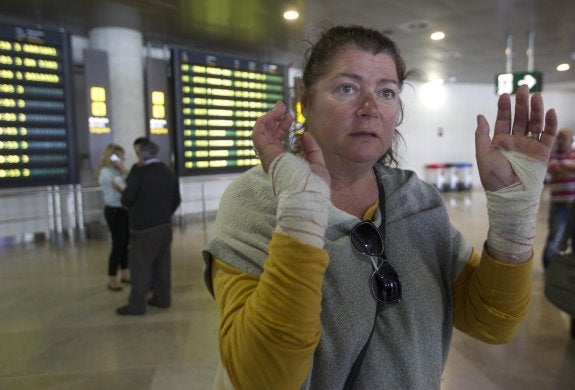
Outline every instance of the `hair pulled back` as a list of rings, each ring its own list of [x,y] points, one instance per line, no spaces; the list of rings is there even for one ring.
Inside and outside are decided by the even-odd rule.
[[[328,73],[332,66],[333,58],[342,51],[348,49],[358,49],[375,55],[380,54],[388,54],[395,64],[400,90],[403,86],[404,82],[408,77],[410,73],[406,71],[406,65],[401,55],[399,46],[392,40],[379,31],[358,26],[351,26],[336,26],[328,29],[322,33],[318,41],[309,48],[306,54],[306,61],[303,72],[302,81],[304,89],[304,93],[309,94],[318,80]],[[397,148],[396,141],[402,137],[395,128],[392,146],[379,161],[391,165],[398,165],[394,150]],[[403,121],[403,104],[400,98],[400,114],[397,126]]]

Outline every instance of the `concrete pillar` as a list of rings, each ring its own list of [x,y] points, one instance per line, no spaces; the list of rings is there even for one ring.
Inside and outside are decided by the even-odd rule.
[[[135,138],[146,135],[144,81],[143,40],[141,32],[130,28],[122,27],[96,27],[89,32],[90,48],[101,50],[108,52],[110,83],[110,92],[109,107],[114,142],[126,148],[126,166],[131,166],[136,160],[132,145]]]

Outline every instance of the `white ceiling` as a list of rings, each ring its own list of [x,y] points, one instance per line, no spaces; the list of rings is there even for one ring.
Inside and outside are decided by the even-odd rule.
[[[385,31],[399,43],[409,68],[417,68],[430,78],[438,77],[448,81],[494,84],[495,74],[505,72],[507,59],[505,52],[508,36],[512,37],[511,71],[527,71],[528,34],[533,33],[533,69],[543,72],[543,85],[554,83],[575,83],[575,0],[115,0],[3,0],[0,9],[0,21],[22,23],[51,27],[62,27],[74,34],[86,35],[91,27],[109,25],[136,28],[143,32],[145,40],[153,45],[177,44],[208,51],[253,57],[257,59],[301,66],[306,39],[313,40],[321,29],[334,24],[359,24]],[[290,24],[283,21],[281,14],[288,5],[296,5],[303,17]],[[429,39],[430,33],[438,28],[447,34],[443,41],[435,42]],[[568,62],[572,68],[566,72],[556,72],[556,66]]]

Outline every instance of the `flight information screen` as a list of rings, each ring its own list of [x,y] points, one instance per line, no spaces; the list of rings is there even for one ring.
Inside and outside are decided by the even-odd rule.
[[[201,53],[180,49],[173,49],[172,58],[175,104],[175,153],[177,170],[180,176],[241,172],[260,163],[255,155],[251,139],[251,132],[257,118],[272,108],[280,100],[287,101],[287,79],[285,66],[259,62],[225,56]]]
[[[75,142],[71,126],[72,110],[70,102],[71,92],[71,79],[70,48],[68,35],[62,31],[47,31],[21,26],[0,24],[0,188],[41,185],[56,185],[77,182],[77,173],[75,167]]]

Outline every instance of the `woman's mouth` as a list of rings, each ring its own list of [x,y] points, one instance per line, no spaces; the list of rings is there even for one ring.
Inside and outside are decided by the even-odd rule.
[[[368,137],[377,138],[377,133],[372,131],[357,131],[353,133],[352,132],[351,136],[356,137]]]

